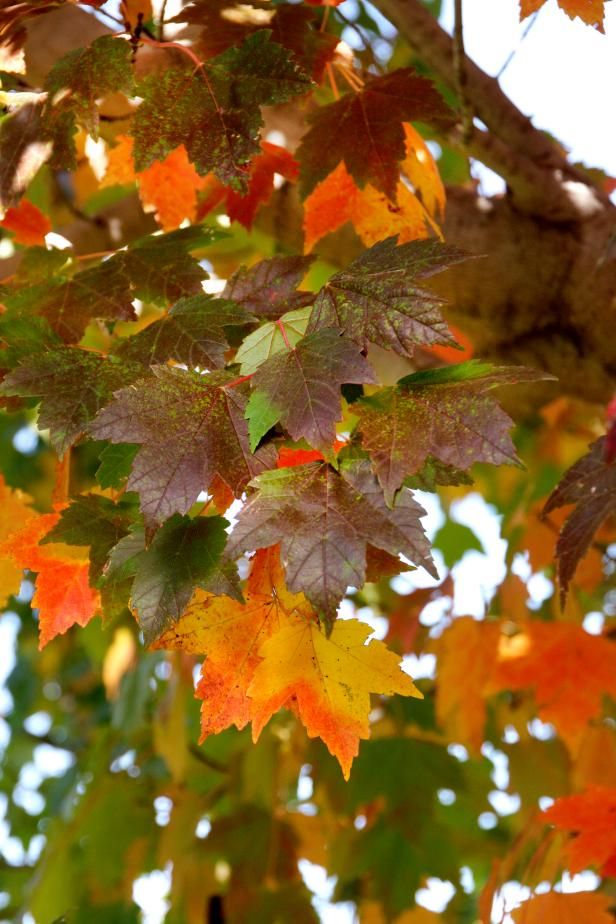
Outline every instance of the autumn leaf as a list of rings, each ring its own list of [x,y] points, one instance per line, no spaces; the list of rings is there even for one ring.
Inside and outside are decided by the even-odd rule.
[[[616,651],[614,645],[605,638],[588,634],[581,626],[568,622],[537,622],[522,623],[520,633],[510,638],[502,637],[490,687],[491,692],[503,690],[521,690],[533,686],[540,718],[546,722],[552,722],[563,739],[573,745],[588,721],[600,715],[603,696],[616,696]]]
[[[330,453],[335,437],[335,423],[342,418],[340,386],[346,383],[376,383],[376,377],[357,344],[342,338],[339,331],[330,328],[315,331],[299,340],[293,347],[289,340],[280,352],[275,352],[258,367],[251,381],[255,390],[246,409],[252,448],[257,444],[274,422],[279,419],[293,440],[306,439],[308,443],[326,453]],[[267,414],[258,402],[264,399],[267,404]]]
[[[559,535],[556,550],[562,603],[565,601],[569,584],[581,559],[588,551],[594,535],[604,521],[616,512],[616,461],[607,461],[605,455],[606,438],[602,437],[591,445],[589,452],[575,463],[565,474],[548,499],[543,512],[544,516],[561,507],[576,504],[575,508],[569,515]]]
[[[521,367],[495,367],[470,361],[465,363],[413,374],[402,379],[396,387],[384,389],[356,404],[363,447],[368,451],[389,502],[406,476],[417,473],[431,456],[456,469],[465,470],[477,461],[495,464],[520,464],[508,432],[514,423],[486,392],[499,385],[541,379],[544,375]]]
[[[613,917],[610,911],[611,903],[610,896],[592,892],[562,893],[551,891],[544,894],[534,895],[511,913],[512,920],[517,924],[544,924],[551,921],[557,921],[561,924],[613,924]]]
[[[269,32],[262,30],[246,38],[240,46],[231,48],[196,69],[192,63],[182,67],[170,67],[163,72],[146,78],[140,90],[143,100],[133,120],[134,156],[137,171],[142,171],[158,160],[162,160],[181,143],[185,145],[189,159],[201,176],[212,172],[224,183],[241,192],[247,188],[248,176],[247,164],[258,151],[258,136],[262,123],[260,105],[283,102],[309,90],[312,83],[283,47],[269,40]]]
[[[332,276],[317,295],[307,332],[335,326],[365,349],[369,343],[392,349],[404,356],[412,356],[416,345],[455,344],[441,313],[442,299],[420,287],[418,281],[466,258],[459,251],[434,241],[416,241],[398,245],[395,237],[390,237],[367,250],[344,270]]]
[[[170,21],[203,27],[195,46],[202,58],[210,58],[243,41],[246,37],[264,26],[272,32],[272,40],[291,51],[301,66],[316,82],[320,82],[326,63],[332,59],[338,40],[337,36],[312,27],[315,21],[314,13],[302,6],[283,4],[270,9],[254,5],[241,5],[235,16],[229,14],[229,9],[236,13],[226,0],[193,0]]]
[[[568,866],[572,873],[577,873],[591,866],[597,868],[603,876],[616,876],[616,789],[602,786],[591,786],[583,792],[557,799],[551,807],[542,814],[545,820],[572,835],[565,848]]]
[[[149,521],[158,523],[174,513],[186,514],[202,490],[207,490],[216,475],[238,496],[252,477],[276,461],[271,447],[263,447],[254,454],[250,452],[247,427],[244,417],[247,400],[247,387],[228,372],[216,372],[205,375],[176,368],[157,366],[152,369],[153,375],[117,392],[114,401],[105,407],[89,427],[96,439],[107,439],[114,443],[138,443],[141,447],[134,460],[127,488],[139,492],[142,510]]]
[[[600,32],[604,33],[605,0],[558,0],[559,7],[572,19],[579,18],[584,22],[592,26]],[[520,0],[520,20],[524,19],[536,12],[544,5],[545,0]]]
[[[242,266],[229,278],[221,297],[231,300],[245,308],[248,312],[262,318],[275,319],[284,313],[302,308],[314,301],[314,293],[296,290],[309,268],[314,258],[309,256],[277,256],[270,259],[263,260],[248,268]]]
[[[16,207],[8,209],[0,222],[0,226],[13,233],[15,242],[26,246],[45,245],[45,235],[52,230],[51,222],[37,207],[26,199],[22,199]]]
[[[31,498],[20,490],[13,490],[5,482],[4,477],[0,474],[0,507],[2,514],[0,521],[0,545],[4,546],[13,534],[19,532],[34,517],[35,513],[30,506]],[[12,556],[3,552],[0,556],[0,606],[4,607],[10,596],[18,593],[20,588],[23,575],[23,567],[12,560]]]
[[[163,318],[158,319],[128,338],[119,340],[115,349],[115,355],[126,361],[141,363],[147,367],[172,360],[192,368],[217,369],[225,366],[225,351],[229,348],[225,333],[225,328],[245,325],[254,320],[241,306],[223,299],[215,299],[205,294],[180,299]]]
[[[201,740],[234,724],[241,729],[251,720],[251,704],[247,692],[257,666],[261,661],[259,650],[263,642],[292,615],[308,619],[312,617],[312,609],[303,594],[291,594],[286,586],[277,546],[257,551],[251,563],[243,604],[224,596],[217,597],[197,592],[177,623],[160,636],[152,647],[163,649],[177,649],[207,656],[195,694],[202,700],[201,715]]]
[[[179,227],[186,218],[193,223],[196,219],[197,205],[197,192],[203,188],[204,180],[189,161],[185,147],[181,145],[167,155],[163,160],[155,162],[139,173],[135,173],[133,163],[133,140],[130,136],[122,135],[117,138],[117,145],[109,151],[107,170],[101,186],[124,185],[137,181],[141,201],[146,212],[154,212],[156,220],[165,232]]]
[[[141,369],[133,364],[84,350],[62,347],[58,349],[31,355],[6,377],[0,388],[0,395],[41,397],[38,424],[41,429],[49,428],[51,443],[60,457],[84,433],[88,424],[112,397],[113,392],[138,376]]]
[[[37,572],[36,589],[31,605],[39,610],[39,645],[40,649],[59,634],[63,634],[75,624],[83,627],[88,624],[100,608],[100,598],[98,592],[90,587],[88,578],[89,564],[87,555],[80,549],[57,543],[41,546],[40,542],[59,521],[60,514],[56,512],[37,516],[28,520],[22,529],[9,535],[0,548],[0,555],[11,557],[17,566]]]
[[[395,203],[399,174],[399,163],[405,158],[405,136],[402,123],[420,120],[444,124],[451,118],[448,108],[429,80],[420,76],[411,68],[401,68],[388,74],[369,78],[359,92],[351,92],[338,101],[319,108],[310,119],[311,127],[304,136],[297,153],[301,166],[301,192],[305,197],[342,162],[357,185],[362,189],[367,182]]]
[[[436,164],[425,142],[411,125],[403,124],[406,154],[399,166],[400,173],[395,206],[386,195],[368,183],[360,189],[341,162],[311,193],[304,202],[305,250],[310,251],[319,239],[350,222],[365,245],[370,246],[394,234],[398,234],[399,242],[404,243],[412,240],[441,235],[439,226],[445,206],[445,192]]]
[[[281,554],[290,590],[304,593],[323,616],[327,626],[332,626],[338,604],[349,585],[361,587],[365,580],[366,545],[370,544],[396,555],[401,553],[436,576],[429,552],[429,547],[419,520],[424,512],[408,491],[402,492],[392,510],[386,507],[381,491],[366,462],[342,461],[339,473],[324,463],[313,463],[266,472],[252,481],[250,486],[256,491],[240,512],[228,546],[228,555],[236,556],[245,551],[281,543]]]
[[[248,691],[252,700],[253,736],[256,741],[264,726],[275,712],[290,703],[305,726],[310,737],[320,737],[340,763],[345,779],[349,778],[352,761],[359,751],[359,740],[369,738],[370,693],[395,694],[422,697],[409,677],[401,671],[398,657],[379,641],[365,642],[372,631],[371,627],[356,620],[337,621],[328,639],[316,621],[296,620],[282,628],[263,643],[259,651],[263,660],[256,670]]]
[[[54,279],[9,291],[2,300],[13,317],[43,316],[53,329],[66,343],[76,343],[81,339],[89,322],[95,318],[119,320],[135,320],[133,301],[137,298],[165,307],[185,296],[202,292],[201,282],[208,275],[189,252],[221,238],[220,233],[210,228],[194,226],[162,235],[137,239],[128,248],[117,252],[100,264],[74,274],[56,273]]]
[[[434,645],[438,661],[438,677],[436,693],[436,712],[439,723],[450,740],[458,741],[471,748],[474,753],[478,753],[484,738],[484,730],[486,719],[486,691],[497,654],[500,632],[500,624],[474,620],[470,616],[455,619]]]
[[[250,163],[248,175],[248,185],[245,195],[225,186],[213,176],[206,178],[204,196],[198,211],[199,218],[203,218],[221,203],[225,202],[225,211],[231,221],[237,221],[250,231],[259,208],[268,202],[274,190],[274,177],[279,175],[290,181],[295,181],[299,174],[299,166],[291,154],[282,147],[262,140],[261,151]]]

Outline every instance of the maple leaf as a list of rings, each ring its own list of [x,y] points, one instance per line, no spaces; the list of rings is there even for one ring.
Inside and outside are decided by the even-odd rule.
[[[569,515],[560,533],[556,547],[556,555],[558,562],[558,573],[563,606],[566,599],[569,584],[580,561],[588,551],[594,535],[604,520],[616,512],[616,461],[607,461],[605,451],[606,438],[602,437],[590,446],[589,452],[575,463],[565,474],[548,499],[543,512],[543,517],[561,507],[576,504],[575,508]]]
[[[173,513],[186,513],[203,490],[207,490],[216,475],[238,496],[252,477],[275,462],[274,450],[264,446],[253,455],[249,450],[247,426],[244,417],[248,388],[227,372],[217,372],[206,375],[169,367],[153,367],[153,375],[117,392],[115,400],[101,411],[89,428],[96,439],[107,439],[114,443],[139,443],[141,447],[134,460],[127,487],[140,493],[141,507],[149,522],[161,522]]]
[[[397,187],[395,206],[388,197],[369,183],[360,189],[341,162],[311,193],[304,202],[305,250],[310,251],[319,239],[350,222],[365,245],[370,246],[393,234],[398,234],[400,243],[428,237],[442,237],[439,226],[445,203],[445,194],[436,163],[424,141],[411,125],[404,124],[406,156],[399,166],[400,176]]]
[[[600,32],[604,33],[605,0],[558,0],[559,7],[572,19],[578,17],[584,22],[592,26]],[[520,19],[522,20],[536,12],[544,5],[545,0],[520,0]]]
[[[417,74],[413,68],[401,68],[388,74],[368,78],[361,91],[350,93],[334,103],[319,108],[310,119],[312,125],[303,138],[297,153],[301,166],[301,192],[304,197],[342,162],[360,188],[369,183],[395,202],[399,175],[399,163],[405,158],[405,134],[401,123],[419,120],[443,125],[451,120],[451,113],[431,82]]]
[[[235,361],[240,363],[240,375],[251,375],[265,362],[272,356],[281,352],[295,347],[305,335],[311,311],[310,306],[287,312],[276,322],[267,322],[254,331],[245,338],[236,353]]]
[[[179,227],[185,219],[195,222],[197,209],[197,193],[203,186],[204,182],[188,159],[186,148],[182,145],[170,152],[163,160],[155,162],[140,173],[135,173],[133,165],[133,139],[129,136],[122,135],[117,138],[117,144],[108,154],[107,170],[101,186],[122,185],[137,182],[141,201],[146,212],[154,212],[156,220],[165,232]]]
[[[263,660],[257,667],[247,693],[252,698],[253,736],[256,740],[267,721],[282,707],[290,704],[305,726],[310,737],[320,737],[341,765],[344,777],[348,780],[353,759],[359,753],[359,740],[369,738],[370,693],[422,697],[410,677],[401,671],[398,657],[379,641],[365,642],[372,631],[371,627],[356,620],[337,621],[328,639],[315,620],[297,620],[281,628],[261,645],[260,654]]]
[[[15,242],[26,246],[45,245],[45,236],[52,228],[50,221],[37,207],[26,199],[22,199],[17,207],[9,208],[1,222],[0,226],[13,233]]]
[[[80,549],[57,543],[41,546],[40,542],[57,523],[61,514],[57,512],[33,517],[26,522],[23,528],[9,536],[0,547],[0,555],[10,556],[19,567],[37,572],[36,591],[31,605],[39,610],[39,650],[56,636],[64,633],[75,624],[86,626],[100,608],[100,598],[98,592],[90,587],[88,578],[89,562]]]
[[[54,331],[67,343],[80,341],[89,322],[95,318],[135,320],[133,302],[135,298],[165,306],[184,296],[202,292],[201,282],[208,275],[189,252],[221,238],[220,233],[210,228],[194,226],[166,234],[138,239],[125,250],[119,251],[100,264],[69,277],[58,274],[56,278],[11,292],[4,297],[4,303],[14,316],[28,317],[34,314],[46,318]]]
[[[130,606],[136,613],[146,644],[151,644],[174,623],[180,618],[197,586],[217,594],[225,594],[241,600],[236,570],[232,562],[221,560],[226,538],[225,528],[229,523],[221,517],[198,517],[194,519],[176,514],[165,522],[146,550],[143,530],[137,530],[119,541],[111,553],[105,573],[112,586],[134,576],[130,593]]]
[[[292,615],[310,619],[314,613],[303,594],[293,594],[286,588],[278,546],[258,550],[252,560],[243,603],[224,597],[215,597],[209,594],[197,593],[178,621],[159,637],[152,647],[160,649],[176,649],[207,656],[195,694],[203,701],[201,709],[201,740],[234,724],[241,729],[251,720],[251,704],[247,691],[261,658],[258,653],[262,643]]]
[[[39,428],[50,430],[51,443],[60,457],[81,436],[99,411],[111,399],[113,392],[137,377],[141,371],[139,366],[76,348],[62,347],[51,351],[35,354],[27,359],[6,377],[0,388],[0,395],[35,396],[41,399],[38,420]]]
[[[19,490],[13,490],[5,482],[4,478],[0,473],[0,507],[2,514],[0,521],[0,544],[4,545],[13,533],[20,531],[35,514],[30,505],[31,497]],[[4,608],[10,596],[18,593],[20,588],[23,575],[23,567],[15,564],[10,556],[3,554],[0,558],[0,605]]]
[[[312,28],[315,18],[312,12],[301,6],[281,5],[269,10],[267,4],[253,4],[249,7],[243,4],[233,9],[228,0],[194,0],[173,18],[171,22],[186,22],[203,27],[196,46],[202,57],[209,58],[222,52],[233,45],[239,44],[245,37],[266,25],[272,34],[272,40],[290,50],[305,71],[312,74],[314,81],[319,82],[326,64],[333,56],[338,40],[334,35]]]
[[[469,616],[454,620],[435,644],[438,661],[438,679],[436,695],[436,713],[439,723],[450,740],[459,741],[478,753],[484,738],[484,730],[486,719],[486,691],[497,654],[500,632],[500,624],[477,621]]]
[[[610,911],[612,901],[610,896],[593,892],[561,893],[551,891],[547,893],[533,896],[511,912],[512,920],[517,924],[543,924],[554,921],[560,924],[613,924],[613,916]]]
[[[74,169],[76,165],[76,157],[72,135],[78,121],[93,138],[98,138],[99,120],[97,100],[110,93],[121,92],[132,95],[134,87],[132,60],[132,48],[130,42],[121,37],[104,35],[96,39],[86,48],[75,49],[62,57],[52,67],[45,81],[47,99],[42,112],[43,131],[53,140],[54,148],[52,158],[55,167]]]
[[[400,380],[396,387],[383,389],[374,395],[360,400],[356,405],[363,446],[369,453],[388,500],[392,499],[405,477],[419,471],[430,456],[445,464],[464,471],[476,462],[520,464],[509,434],[513,422],[492,398],[484,393],[498,385],[542,379],[544,374],[520,367],[498,367],[469,361],[461,364],[415,373]]]
[[[571,832],[573,836],[567,843],[565,850],[570,871],[575,873],[592,866],[599,869],[604,876],[616,876],[616,789],[597,785],[588,787],[584,792],[557,799],[551,807],[543,813],[543,819],[563,830]]]
[[[135,519],[135,503],[128,499],[122,498],[115,502],[103,496],[94,494],[86,494],[71,500],[70,505],[62,510],[57,521],[41,541],[42,545],[52,542],[60,542],[72,546],[86,546],[90,548],[90,582],[94,585],[103,572],[104,566],[111,550],[128,533]]]
[[[290,181],[295,181],[299,173],[299,165],[289,152],[284,147],[261,141],[261,152],[250,162],[247,191],[243,195],[225,186],[213,176],[206,179],[206,191],[198,213],[200,219],[204,217],[224,200],[225,211],[231,221],[237,221],[250,230],[260,207],[268,202],[274,190],[274,175],[279,175]]]
[[[427,542],[418,518],[425,514],[408,491],[402,492],[392,510],[387,508],[380,489],[367,462],[342,460],[339,473],[325,463],[312,463],[265,472],[249,484],[257,491],[240,512],[228,545],[228,554],[235,557],[244,551],[280,543],[289,588],[293,591],[302,591],[322,614],[327,626],[332,626],[338,604],[349,585],[361,587],[365,581],[366,545],[370,544],[396,555],[401,553],[436,577]]]
[[[287,311],[299,309],[313,302],[315,296],[312,292],[296,291],[314,259],[310,256],[277,256],[270,259],[260,261],[250,268],[242,267],[231,276],[222,293],[222,297],[233,301],[242,306],[250,313],[262,318],[275,319]]]
[[[527,622],[521,626],[522,631],[510,639],[502,639],[498,658],[490,683],[490,691],[518,690],[533,686],[540,717],[547,722],[552,722],[566,742],[573,744],[590,719],[600,716],[603,696],[616,696],[616,648],[606,638],[590,635],[581,626],[568,622]]]
[[[139,449],[139,445],[131,444],[105,445],[99,456],[100,463],[95,476],[100,488],[118,488],[129,476],[134,458]]]
[[[179,300],[164,317],[152,323],[131,337],[119,341],[114,353],[124,360],[137,361],[147,366],[165,363],[170,360],[193,367],[211,368],[218,369],[225,365],[225,352],[229,347],[225,334],[224,327],[245,325],[255,319],[235,303],[201,294]]]
[[[392,349],[404,356],[412,356],[415,345],[450,344],[455,344],[441,315],[442,299],[420,287],[416,281],[434,274],[466,258],[460,251],[435,241],[415,241],[397,246],[396,237],[390,237],[367,250],[344,270],[332,276],[317,295],[307,332],[336,326],[365,349],[369,342]]]
[[[283,102],[310,89],[311,82],[283,47],[270,41],[268,31],[262,30],[250,36],[238,47],[233,47],[194,70],[193,64],[169,69],[145,79],[139,93],[144,98],[133,120],[134,153],[136,169],[141,172],[155,161],[164,159],[172,150],[184,143],[190,160],[201,175],[212,172],[223,182],[240,191],[246,190],[248,175],[246,164],[258,150],[258,133],[263,123],[259,109],[261,105]]]
[[[331,446],[335,438],[335,423],[342,417],[339,387],[346,383],[377,383],[374,373],[357,344],[343,338],[338,330],[326,328],[305,336],[293,346],[287,341],[286,348],[274,353],[259,366],[251,380],[256,391],[248,403],[246,415],[250,423],[251,446],[256,445],[275,421],[280,420],[294,441],[305,438],[309,443],[325,453],[331,453]],[[263,400],[267,401],[267,414],[263,409]]]
[[[17,107],[11,112],[7,101],[5,105],[11,113],[0,121],[0,213],[4,212],[6,208],[17,205],[37,172],[50,156],[52,145],[50,140],[42,138],[41,119],[42,102],[36,101]]]

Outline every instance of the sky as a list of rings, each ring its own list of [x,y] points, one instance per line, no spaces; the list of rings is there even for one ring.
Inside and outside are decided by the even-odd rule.
[[[519,25],[517,0],[463,0],[466,53],[489,74],[496,75],[513,50],[515,54],[499,81],[505,93],[541,128],[550,132],[569,148],[573,160],[604,169],[609,174],[616,177],[616,106],[612,89],[616,86],[616,3],[606,3],[606,37],[567,16],[550,0],[541,10],[524,38],[528,23]],[[457,588],[468,588],[468,592],[458,590],[454,611],[481,616],[484,602],[500,579],[504,554],[496,516],[477,495],[461,503],[454,515],[462,522],[470,522],[489,554],[467,553],[459,568]],[[322,868],[302,860],[302,874],[315,895],[315,905],[324,924],[355,924],[352,905],[328,903],[335,884]],[[144,924],[159,924],[164,918],[170,871],[155,871],[136,882],[134,898],[143,909]],[[507,786],[507,771],[497,750],[488,755],[494,764],[494,812],[505,814],[512,809],[511,797],[502,791]],[[443,910],[453,893],[451,885],[431,879],[416,897],[419,903],[435,911]],[[65,772],[59,756],[43,753],[31,774],[32,789],[37,787],[36,776]],[[508,924],[510,917],[504,913],[529,894],[514,883],[504,893],[496,920]],[[16,623],[9,613],[0,619],[0,637],[3,651],[12,651]],[[597,878],[590,872],[562,880],[563,891],[596,888]],[[484,194],[503,192],[504,183],[487,169],[476,168]],[[429,533],[436,531],[442,516],[437,500],[421,498],[430,511],[424,523]],[[429,676],[433,664],[410,662],[406,666],[414,676]],[[442,23],[451,32],[453,20],[453,0],[444,0]],[[311,782],[309,777],[300,780],[300,796],[309,801]],[[0,664],[0,681],[12,667],[10,657]],[[11,851],[0,821],[0,849]],[[409,577],[403,575],[398,591],[410,590]],[[355,0],[347,0],[340,9],[348,15]],[[464,873],[463,883],[472,888],[470,869]],[[538,724],[537,735],[549,735],[551,730]],[[534,592],[537,600],[545,590],[539,581]],[[0,689],[0,709],[10,707]],[[418,583],[423,580],[413,573],[412,580]],[[374,621],[377,634],[383,629]],[[463,747],[457,756],[464,760]]]

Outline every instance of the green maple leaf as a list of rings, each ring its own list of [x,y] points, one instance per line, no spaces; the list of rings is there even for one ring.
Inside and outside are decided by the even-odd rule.
[[[550,376],[521,367],[496,367],[471,361],[466,363],[413,374],[400,380],[396,387],[386,388],[376,394],[358,401],[354,408],[359,417],[359,426],[363,446],[368,452],[389,503],[406,477],[419,472],[430,457],[458,470],[465,471],[475,462],[488,462],[494,464],[520,464],[509,434],[513,421],[486,392],[498,385],[536,381]]]
[[[90,580],[94,584],[102,574],[111,550],[130,530],[135,521],[137,512],[135,500],[122,498],[115,502],[101,495],[89,494],[74,498],[68,507],[61,512],[60,519],[52,529],[43,539],[42,543],[59,542],[77,546],[88,546],[90,550]]]
[[[259,152],[258,139],[262,121],[259,106],[283,102],[310,89],[312,82],[283,47],[269,40],[270,33],[264,30],[247,37],[240,46],[231,48],[197,68],[191,63],[146,78],[140,91],[143,101],[135,116],[133,126],[135,167],[140,172],[183,144],[191,161],[201,176],[213,171],[222,182],[244,192],[247,187],[248,172],[246,166],[252,157]]]
[[[376,383],[375,375],[367,361],[361,354],[358,345],[341,337],[339,331],[327,328],[301,338],[294,347],[276,352],[257,369],[252,379],[257,402],[252,397],[247,409],[247,418],[252,421],[254,415],[260,426],[251,426],[251,442],[254,446],[274,422],[279,419],[293,440],[306,439],[309,444],[330,455],[335,436],[335,422],[342,418],[340,386],[345,383]],[[264,414],[264,403],[269,410]]]
[[[575,505],[564,524],[559,535],[556,547],[561,598],[564,606],[569,584],[579,563],[590,547],[594,534],[608,517],[616,513],[616,462],[607,458],[606,437],[602,437],[590,445],[589,452],[571,466],[548,498],[543,512],[544,516],[561,507]]]
[[[397,237],[390,237],[367,250],[345,270],[334,275],[317,294],[308,328],[308,333],[323,327],[337,327],[364,348],[370,343],[394,350],[402,356],[412,356],[415,346],[445,345],[457,346],[441,314],[443,299],[421,287],[417,282],[467,258],[461,251],[435,241],[413,241],[396,246]]]
[[[26,359],[8,375],[0,387],[0,394],[24,397],[37,397],[41,398],[38,420],[40,429],[50,429],[51,444],[60,456],[84,433],[89,423],[111,398],[114,391],[125,385],[141,373],[140,367],[111,357],[107,358],[92,352],[64,346],[47,352],[40,352]]]
[[[248,312],[259,317],[276,319],[286,312],[299,309],[313,302],[315,296],[312,292],[296,291],[314,259],[312,256],[277,256],[272,258],[260,261],[250,268],[240,267],[228,281],[222,294],[223,298],[230,299],[245,307]]]
[[[392,201],[396,201],[396,190],[399,179],[399,164],[406,155],[403,122],[422,121],[444,125],[452,122],[452,114],[430,81],[416,73],[413,68],[402,68],[385,75],[368,78],[360,92],[350,92],[338,101],[319,108],[310,119],[312,126],[304,136],[297,152],[301,167],[301,193],[306,196],[342,162],[360,188],[369,183],[386,194]]]
[[[325,463],[313,463],[266,472],[253,480],[250,485],[256,492],[241,511],[229,541],[227,552],[232,557],[249,550],[280,543],[288,587],[295,592],[302,591],[320,612],[329,628],[333,624],[337,607],[348,586],[362,587],[365,582],[367,544],[396,555],[401,553],[436,577],[427,541],[420,522],[425,511],[413,500],[410,490],[402,492],[392,510],[386,506],[381,489],[372,473],[368,462],[342,460],[339,473]]]
[[[202,291],[201,283],[208,275],[189,252],[221,238],[220,233],[204,226],[194,226],[162,235],[153,235],[137,240],[126,249],[118,252],[97,266],[76,273],[71,277],[59,275],[56,279],[13,291],[3,299],[12,316],[29,317],[36,315],[46,318],[53,330],[67,343],[80,341],[89,322],[95,318],[119,320],[135,320],[133,302],[135,298],[165,306],[182,298]]]
[[[119,342],[115,350],[117,356],[142,363],[146,366],[165,363],[170,360],[193,367],[220,368],[225,364],[225,352],[229,347],[224,331],[225,327],[248,324],[253,318],[240,305],[221,299],[215,299],[205,294],[179,299],[164,318],[154,322],[131,337]]]
[[[195,588],[199,587],[215,594],[224,594],[242,601],[235,564],[221,558],[227,537],[226,533],[227,521],[220,517],[198,517],[194,519],[176,514],[164,523],[146,550],[143,530],[137,530],[122,539],[112,551],[106,571],[107,581],[117,588],[132,578],[130,594],[131,605],[136,611],[146,644],[150,644],[181,616]]]
[[[238,497],[251,477],[275,463],[275,453],[271,447],[264,447],[255,454],[250,453],[247,426],[244,417],[247,399],[247,384],[234,385],[235,378],[225,371],[205,375],[159,365],[153,368],[154,375],[116,393],[116,399],[103,410],[89,428],[95,438],[107,439],[114,443],[137,443],[141,446],[134,460],[127,487],[140,493],[142,511],[149,522],[161,522],[174,513],[186,513],[203,490],[207,490],[217,475]]]
[[[311,310],[309,306],[292,311],[286,312],[280,319],[280,323],[268,322],[264,324],[245,338],[235,356],[235,361],[240,363],[240,375],[251,375],[270,357],[291,347],[295,347],[305,334]]]
[[[95,475],[97,481],[101,488],[118,487],[129,477],[133,461],[139,449],[139,445],[121,443],[106,445],[99,455],[100,463]]]

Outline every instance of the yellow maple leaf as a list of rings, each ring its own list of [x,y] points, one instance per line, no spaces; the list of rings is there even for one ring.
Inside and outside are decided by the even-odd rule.
[[[35,514],[29,505],[31,499],[25,494],[19,490],[13,490],[5,484],[4,478],[0,475],[0,507],[2,514],[0,521],[0,542],[4,542],[14,533],[18,532]],[[17,563],[9,553],[0,555],[0,606],[4,607],[9,597],[19,592],[24,568]]]
[[[299,613],[308,618],[312,617],[312,610],[303,594],[291,594],[286,587],[278,546],[258,550],[253,558],[245,595],[246,603],[241,604],[225,596],[216,596],[200,591],[196,593],[180,620],[162,635],[152,647],[159,649],[178,649],[207,656],[195,694],[203,701],[201,713],[201,740],[234,724],[241,729],[251,720],[251,704],[246,693],[260,659],[259,650],[262,643],[290,614]]]
[[[511,913],[515,924],[582,924],[613,924],[613,918],[609,910],[612,901],[609,896],[594,892],[582,892],[565,894],[552,892],[540,895],[535,895]]]
[[[252,700],[253,739],[257,739],[266,722],[283,706],[290,706],[304,724],[310,737],[320,737],[340,763],[344,776],[348,779],[352,762],[359,749],[359,740],[369,738],[370,693],[393,694],[422,697],[409,676],[402,672],[398,657],[379,641],[365,642],[372,631],[371,627],[356,620],[337,620],[329,639],[316,621],[296,618],[284,625],[261,646],[259,653],[263,660],[257,667],[247,692]]]

